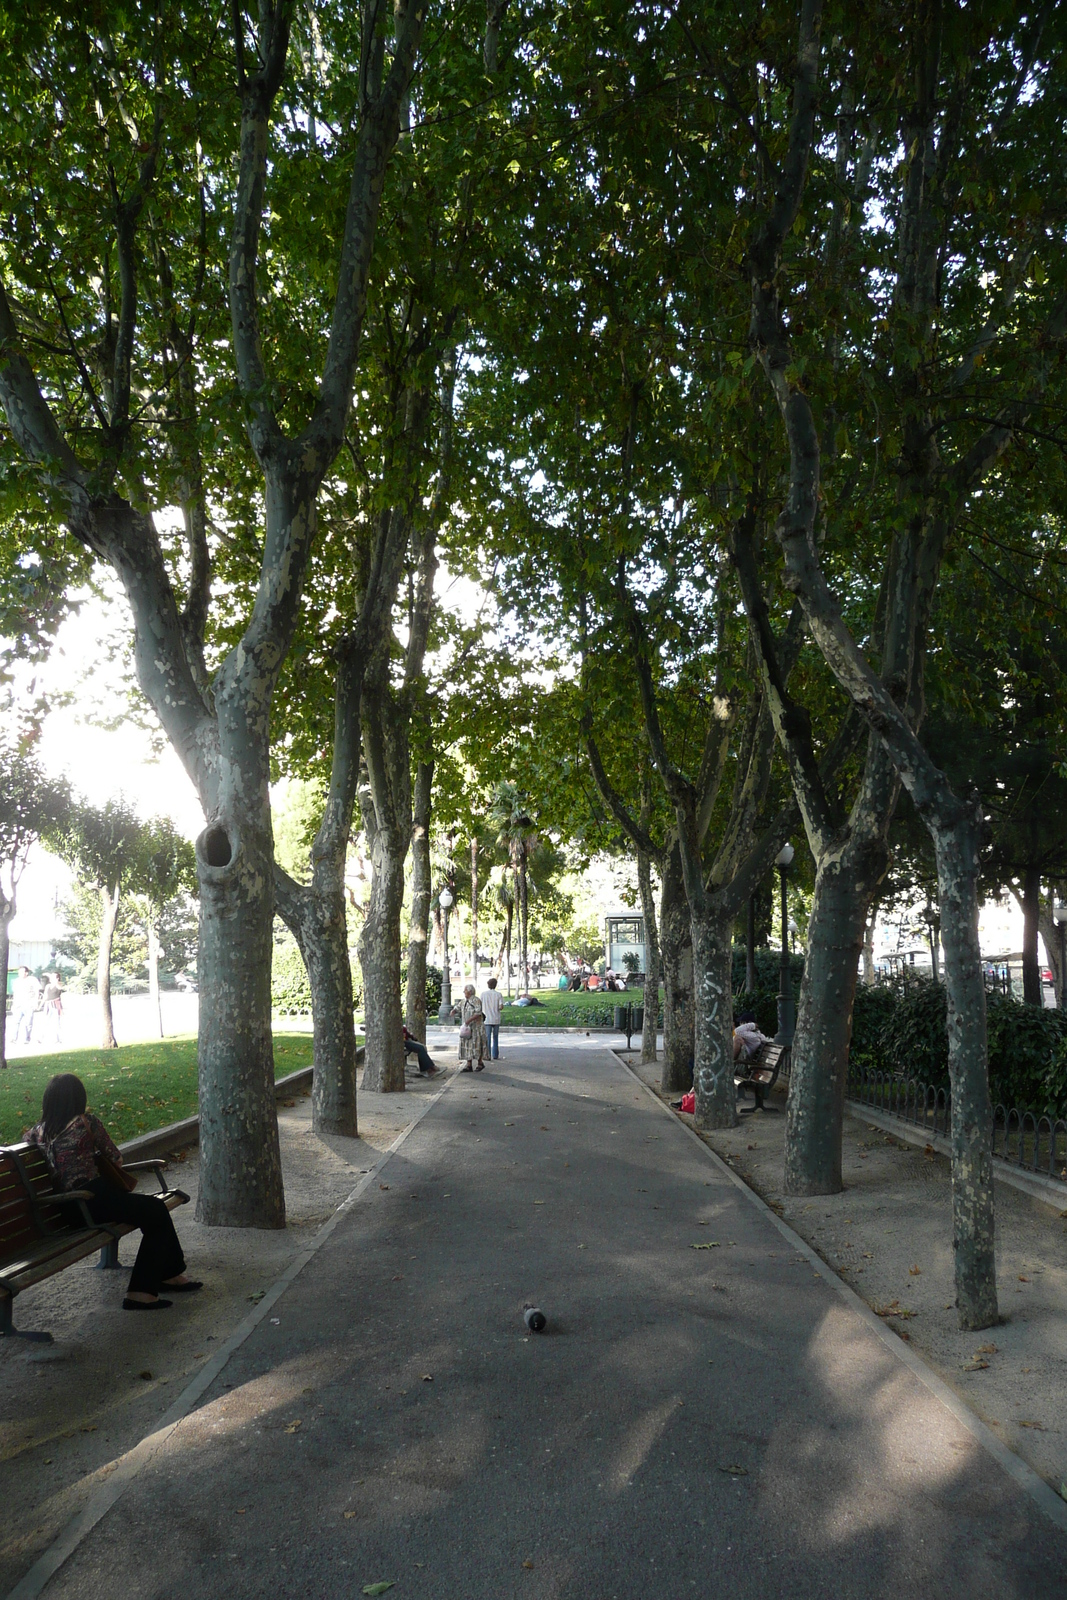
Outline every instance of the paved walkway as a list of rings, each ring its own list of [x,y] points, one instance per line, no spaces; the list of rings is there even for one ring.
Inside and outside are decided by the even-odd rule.
[[[110,1600],[118,1582],[129,1597],[358,1596],[368,1584],[394,1582],[396,1600],[677,1600],[677,1596],[776,1597],[1067,1597],[1067,1538],[692,1139],[602,1047],[544,1044],[525,1038],[485,1075],[456,1077],[231,1358],[216,1380],[49,1582],[47,1600]],[[547,1311],[549,1333],[526,1336],[521,1307],[530,1299]]]

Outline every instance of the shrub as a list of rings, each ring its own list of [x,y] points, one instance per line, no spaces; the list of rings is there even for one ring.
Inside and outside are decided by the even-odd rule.
[[[850,1063],[864,1070],[885,1071],[916,1079],[936,1087],[948,1087],[947,1001],[944,986],[929,980],[915,980],[902,989],[885,986],[857,988]],[[988,1044],[990,1095],[996,1104],[1067,1116],[1067,1013],[1041,1008],[998,994],[987,994]]]
[[[764,948],[754,950],[754,960],[757,991],[778,992],[781,956],[780,951]],[[743,946],[734,945],[732,955],[732,987],[736,998],[744,989],[746,970],[746,954]],[[793,983],[794,995],[798,995],[804,968],[804,956],[794,952],[790,957],[790,970]]]
[[[443,974],[442,970],[432,965],[428,965],[426,976],[426,1010],[428,1016],[436,1016],[440,1009],[441,1001]],[[402,968],[401,979],[402,991],[405,996],[405,1005],[408,979],[408,967]]]
[[[776,979],[774,987],[761,986],[753,991],[735,988],[732,1001],[734,1023],[743,1012],[751,1011],[755,1014],[757,1025],[763,1034],[773,1037],[778,1031],[778,988]],[[798,993],[798,986],[794,988],[795,998]],[[744,975],[742,969],[742,985]]]
[[[295,939],[276,940],[273,950],[271,978],[272,1008],[279,1015],[308,1015],[311,1011],[311,992],[304,963]]]

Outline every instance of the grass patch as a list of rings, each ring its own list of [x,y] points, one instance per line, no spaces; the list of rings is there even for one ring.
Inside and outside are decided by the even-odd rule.
[[[526,1026],[561,1027],[613,1026],[615,1006],[631,1003],[637,1007],[643,1004],[642,990],[637,988],[620,993],[553,991],[531,991],[531,997],[539,1000],[541,1005],[526,1007],[504,1004],[501,1022]]]
[[[197,1043],[195,1035],[121,1047],[109,1051],[93,1048],[59,1052],[12,1060],[7,1071],[0,1074],[0,1143],[13,1143],[39,1118],[43,1088],[51,1076],[61,1072],[75,1072],[87,1086],[89,1108],[98,1114],[117,1143],[195,1114],[197,1107]],[[299,1033],[274,1033],[275,1070],[277,1079],[312,1064],[312,1035]]]

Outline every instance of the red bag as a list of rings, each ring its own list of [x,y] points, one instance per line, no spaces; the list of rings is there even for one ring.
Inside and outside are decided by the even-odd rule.
[[[695,1091],[690,1091],[683,1095],[680,1105],[679,1110],[684,1113],[695,1113]]]

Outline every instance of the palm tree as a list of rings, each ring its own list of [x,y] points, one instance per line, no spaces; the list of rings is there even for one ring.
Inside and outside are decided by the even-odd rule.
[[[497,842],[506,850],[515,888],[515,903],[519,911],[520,955],[523,994],[529,995],[528,948],[528,871],[530,855],[538,840],[535,823],[529,813],[527,797],[511,782],[499,782],[490,813],[490,820],[497,830]]]
[[[505,924],[498,956],[498,966],[502,956],[506,955],[507,991],[508,999],[511,999],[511,951],[513,920],[515,900],[514,894],[504,875],[496,889],[496,899],[505,916]]]

